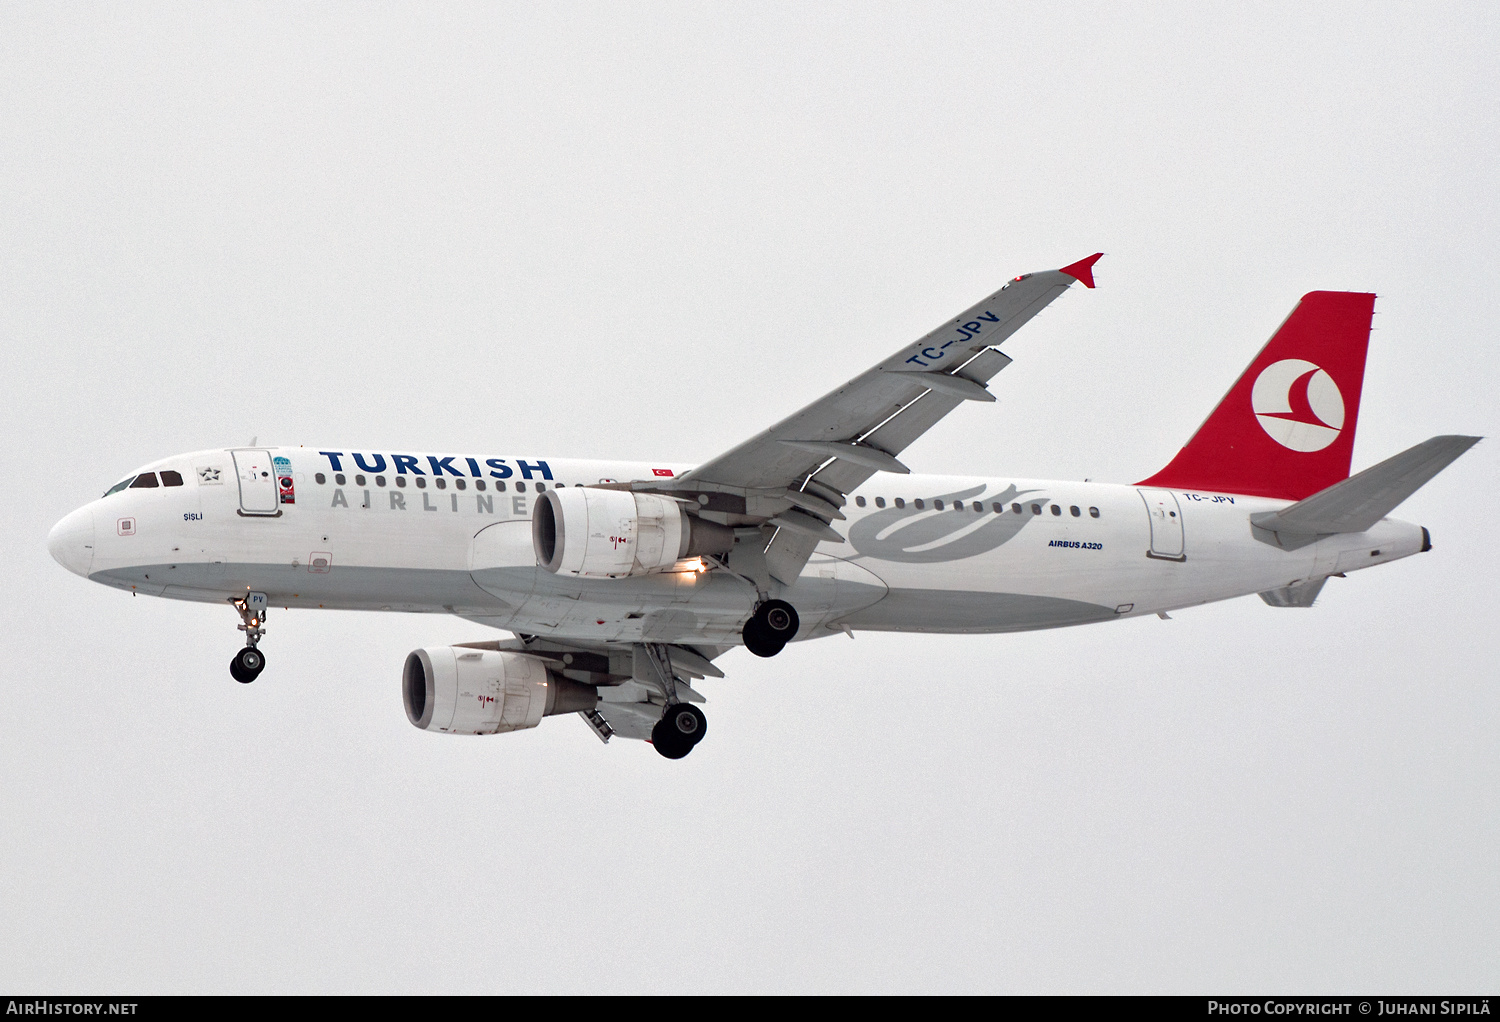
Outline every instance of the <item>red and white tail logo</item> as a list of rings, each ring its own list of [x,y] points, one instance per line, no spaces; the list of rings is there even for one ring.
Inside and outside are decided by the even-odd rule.
[[[1348,292],[1314,292],[1307,294],[1188,443],[1166,468],[1140,484],[1300,500],[1349,476],[1375,294]]]
[[[1294,451],[1311,452],[1324,449],[1337,439],[1344,422],[1344,404],[1338,386],[1325,370],[1303,359],[1285,359],[1268,365],[1257,377],[1251,395],[1252,407],[1262,428],[1277,442]]]

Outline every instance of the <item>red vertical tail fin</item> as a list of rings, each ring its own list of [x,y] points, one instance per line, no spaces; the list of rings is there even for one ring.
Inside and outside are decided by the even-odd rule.
[[[1314,291],[1305,296],[1211,414],[1168,466],[1138,485],[1213,491],[1299,500],[1348,477],[1361,394],[1375,295],[1366,293]]]

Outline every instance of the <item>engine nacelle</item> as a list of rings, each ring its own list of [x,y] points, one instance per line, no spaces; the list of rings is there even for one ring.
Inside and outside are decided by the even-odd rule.
[[[595,708],[598,700],[597,689],[550,672],[542,659],[522,653],[454,647],[415,650],[407,657],[403,672],[403,700],[409,720],[420,729],[457,734],[492,734],[535,727],[543,716]]]
[[[549,489],[534,504],[532,530],[537,563],[552,573],[583,577],[620,577],[666,571],[683,558],[728,552],[734,545],[733,529],[688,515],[679,502],[659,495],[583,487]]]

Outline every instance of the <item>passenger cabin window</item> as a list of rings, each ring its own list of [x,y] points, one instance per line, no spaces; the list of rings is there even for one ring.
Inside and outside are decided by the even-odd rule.
[[[545,483],[539,482],[536,485],[536,491],[541,492],[545,491]]]
[[[462,479],[455,479],[454,484],[455,488],[461,491],[466,488],[466,481]]]
[[[1004,513],[1004,504],[997,502],[992,505],[994,513],[999,514]]]
[[[856,496],[855,500],[856,506],[860,507],[862,508],[866,506],[866,498],[863,496]]]
[[[475,481],[475,486],[476,490],[480,491],[484,491],[486,488],[486,484],[484,480],[480,479]]]
[[[507,484],[503,481],[498,481],[494,484],[496,492],[505,492],[507,488]]]
[[[446,488],[446,480],[442,477],[438,477],[435,481],[436,488],[441,490]]]
[[[1060,506],[1054,504],[1049,507],[1051,512],[1054,516],[1060,516],[1062,512]]]
[[[345,485],[346,481],[345,475],[341,473],[336,473],[334,477],[335,484],[339,486]]]
[[[1013,503],[1011,506],[1013,513],[1018,514],[1022,513],[1022,505],[1019,503]]]
[[[894,499],[894,506],[899,509],[905,508],[905,503],[904,498],[898,498],[900,497]]]
[[[516,488],[517,492],[526,492],[526,484],[523,482],[516,482]]]
[[[159,484],[155,473],[148,472],[137,476],[131,484],[131,488],[156,488]]]
[[[1031,510],[1034,515],[1042,515],[1042,510],[1041,505],[1034,502],[1031,506]]]
[[[374,480],[377,487],[386,487],[386,477],[382,475],[377,475]]]
[[[326,484],[327,479],[325,473],[319,472],[315,474],[315,480],[317,484],[322,485]]]
[[[163,486],[171,487],[182,486],[184,483],[182,475],[179,472],[171,470],[162,470],[160,475]]]
[[[936,510],[944,510],[944,502],[940,499],[935,499],[933,503]]]
[[[366,477],[361,474],[356,474],[355,479],[355,485],[362,487],[366,485]]]
[[[1081,512],[1079,506],[1070,506],[1070,515],[1076,518],[1081,516]]]
[[[881,497],[875,497],[875,506],[878,508],[884,508],[886,504],[885,498]]]
[[[1092,518],[1098,519],[1100,516],[1100,510],[1096,507],[1089,507],[1089,513]]]
[[[425,489],[426,485],[426,479],[419,476],[415,478],[415,486],[420,489]]]
[[[982,502],[978,501],[974,501],[972,505],[974,511],[981,514],[985,513],[985,508]]]
[[[961,511],[965,509],[962,500],[955,500],[953,503],[953,509],[957,511]]]
[[[407,483],[406,477],[401,475],[395,476],[395,483],[398,488],[404,488]]]
[[[121,491],[129,487],[134,480],[133,476],[125,479],[108,489],[104,495],[105,497]]]
[[[918,498],[913,501],[914,509],[921,510],[925,509],[925,503],[923,499]]]

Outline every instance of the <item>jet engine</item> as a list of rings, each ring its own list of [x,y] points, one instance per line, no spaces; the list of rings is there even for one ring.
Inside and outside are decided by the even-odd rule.
[[[657,495],[583,487],[549,489],[535,501],[532,523],[533,540],[538,564],[553,573],[573,576],[615,578],[664,571],[686,557],[729,552],[735,542],[731,528],[688,515],[679,501]]]
[[[598,702],[597,688],[550,673],[542,659],[521,653],[456,647],[418,649],[407,656],[403,671],[402,694],[407,715],[414,727],[452,734],[489,734],[534,728],[543,716],[592,709]]]

